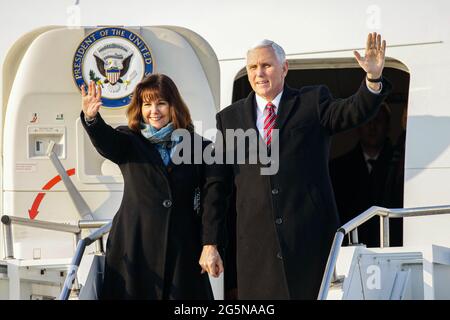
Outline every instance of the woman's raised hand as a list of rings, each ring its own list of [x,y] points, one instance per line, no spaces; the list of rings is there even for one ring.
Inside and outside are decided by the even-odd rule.
[[[102,105],[101,96],[101,86],[99,85],[96,86],[94,82],[90,81],[88,88],[88,92],[86,92],[85,84],[81,86],[82,102],[82,109],[85,115],[88,119],[95,118],[97,114],[99,109]]]

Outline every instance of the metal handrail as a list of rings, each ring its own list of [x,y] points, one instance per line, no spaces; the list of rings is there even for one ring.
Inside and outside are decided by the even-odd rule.
[[[333,242],[327,262],[318,297],[318,300],[325,300],[328,294],[329,289],[335,272],[336,264],[340,249],[345,235],[353,231],[376,215],[380,216],[380,246],[381,248],[389,246],[389,218],[398,218],[424,216],[446,214],[450,214],[450,206],[436,206],[394,209],[389,209],[381,207],[373,206],[368,209],[339,228],[336,233]]]
[[[38,220],[8,215],[2,215],[1,220],[3,227],[5,259],[14,259],[12,224],[14,224],[43,229],[63,232],[72,233],[75,238],[75,243],[78,243],[82,229],[87,229],[98,228],[110,222],[110,220],[79,220],[77,225]]]
[[[41,228],[49,230],[59,231],[71,233],[77,233],[81,231],[78,226],[64,223],[60,223],[47,221],[37,220],[19,217],[15,216],[3,215],[1,220],[4,225],[8,225],[15,224],[28,226],[37,228]]]
[[[12,224],[16,224],[25,226],[30,227],[63,232],[72,233],[77,241],[81,232],[81,228],[79,226],[62,223],[52,222],[25,218],[7,215],[2,215],[1,220],[3,227],[5,259],[14,259],[13,241]]]
[[[77,271],[86,247],[95,242],[96,244],[96,252],[103,253],[103,249],[102,236],[109,232],[112,224],[111,219],[103,220],[79,220],[77,225],[73,225],[65,223],[60,223],[38,220],[6,215],[2,215],[1,220],[4,231],[5,259],[14,259],[13,246],[12,224],[16,224],[30,227],[39,228],[56,231],[72,233],[75,237],[76,245],[75,254],[71,262],[67,276],[65,280],[63,289],[60,295],[60,299],[67,300],[70,294],[71,289],[76,279]],[[99,228],[83,239],[80,239],[82,229],[91,229],[93,228]]]
[[[85,238],[80,240],[78,243],[75,254],[73,258],[66,277],[63,288],[59,296],[59,300],[67,300],[70,295],[71,289],[76,278],[77,272],[83,256],[86,247],[98,240],[102,238],[104,234],[108,233],[111,229],[112,221],[111,221],[106,224]]]

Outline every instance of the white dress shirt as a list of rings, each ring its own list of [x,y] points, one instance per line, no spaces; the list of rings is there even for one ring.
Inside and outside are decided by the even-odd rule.
[[[283,91],[281,91],[272,101],[268,101],[265,99],[256,94],[255,95],[257,108],[256,113],[256,126],[262,138],[264,139],[264,123],[265,117],[264,110],[267,104],[267,103],[271,102],[275,107],[274,111],[276,115],[278,113],[278,109]]]
[[[363,153],[366,165],[368,169],[369,174],[371,173],[372,169],[373,169],[371,164],[370,164],[369,160],[375,160],[375,162],[378,158],[380,153],[379,151],[375,156],[370,156],[363,151]]]

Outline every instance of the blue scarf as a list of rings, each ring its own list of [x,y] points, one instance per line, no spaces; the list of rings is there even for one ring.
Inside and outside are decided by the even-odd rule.
[[[173,133],[174,129],[172,123],[170,122],[165,126],[158,130],[149,124],[141,122],[141,131],[142,135],[150,141],[156,148],[160,154],[162,160],[165,166],[169,165],[170,158],[173,154],[175,145],[179,143],[182,137]]]

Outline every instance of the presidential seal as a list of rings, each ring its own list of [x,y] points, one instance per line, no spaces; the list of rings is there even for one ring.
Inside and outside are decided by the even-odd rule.
[[[81,91],[82,84],[87,85],[90,81],[94,81],[102,87],[102,101],[104,107],[113,108],[121,107],[129,104],[131,98],[131,94],[138,82],[148,75],[153,73],[153,59],[150,49],[141,37],[135,33],[126,29],[115,27],[109,27],[96,30],[85,37],[76,50],[73,61],[73,74],[76,84]]]

